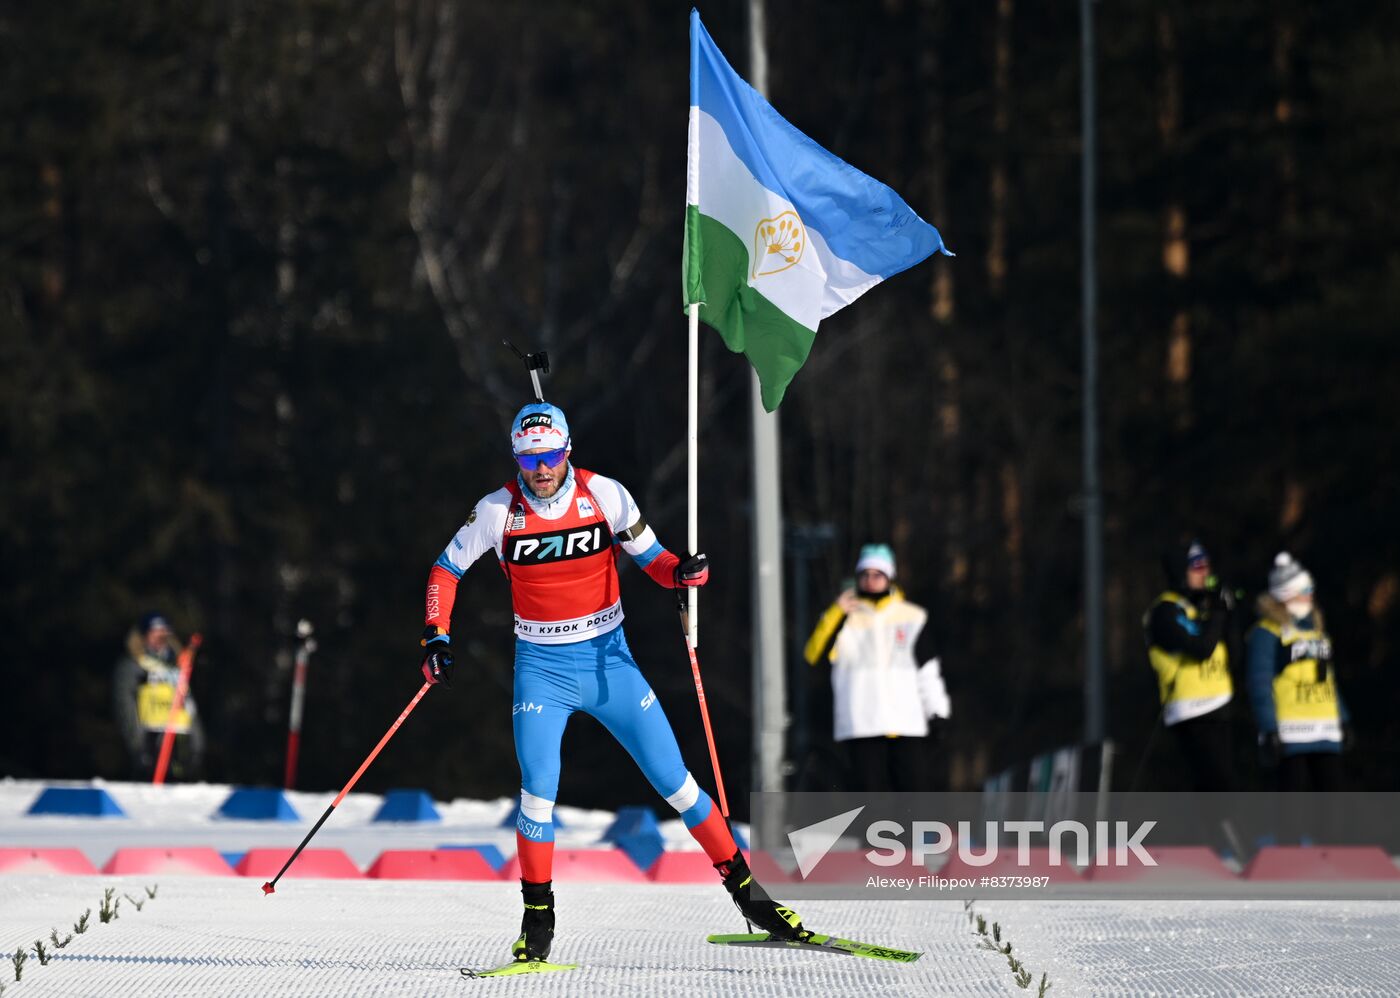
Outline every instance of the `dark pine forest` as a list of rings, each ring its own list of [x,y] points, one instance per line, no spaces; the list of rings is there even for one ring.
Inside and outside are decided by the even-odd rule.
[[[209,779],[271,785],[280,779],[296,620],[316,622],[300,784],[335,790],[416,689],[425,573],[475,501],[513,473],[503,433],[530,386],[502,339],[551,353],[547,393],[571,415],[577,464],[624,480],[669,548],[685,547],[685,328],[681,297],[689,3],[348,0],[79,3],[0,9],[0,605],[6,702],[0,773],[20,777],[119,776],[124,766],[111,708],[110,674],[128,628],[149,608],[206,637],[193,685],[210,734]],[[1201,535],[1228,583],[1257,593],[1276,551],[1291,549],[1315,575],[1358,737],[1349,776],[1355,786],[1393,790],[1400,765],[1400,529],[1400,340],[1400,6],[1377,0],[1331,5],[1282,0],[1212,3],[1098,3],[1100,359],[1110,730],[1131,773],[1158,713],[1139,617],[1162,584],[1158,555],[1183,530]],[[787,623],[811,622],[837,591],[863,541],[890,541],[909,597],[931,608],[956,709],[939,765],[958,790],[1029,754],[1078,741],[1082,726],[1079,29],[1075,3],[768,0],[770,91],[775,107],[814,139],[899,191],[959,254],[922,263],[828,321],[781,409],[783,510],[788,528],[831,537],[806,549],[804,593],[788,560]],[[747,364],[702,330],[701,540],[712,561],[700,654],[732,800],[749,789],[751,612]],[[431,694],[359,786],[424,786],[439,797],[511,795],[519,785],[510,736],[511,637],[508,591],[496,567],[481,563],[465,577],[456,606],[456,689]],[[709,770],[672,597],[631,567],[622,576],[630,645],[665,705],[697,777]],[[566,738],[562,803],[605,806],[653,800],[642,777],[593,720],[576,717]],[[747,67],[746,4],[712,0],[700,12],[737,69]],[[1179,786],[1179,761],[1159,738],[1144,786]],[[821,676],[807,676],[808,727],[825,734]]]

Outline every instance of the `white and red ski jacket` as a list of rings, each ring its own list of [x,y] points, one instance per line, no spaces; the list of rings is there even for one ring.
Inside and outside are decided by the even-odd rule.
[[[629,492],[616,480],[571,466],[557,494],[547,500],[538,499],[517,478],[479,501],[430,571],[426,596],[425,624],[449,630],[458,581],[465,570],[488,550],[494,552],[511,585],[516,634],[522,640],[540,644],[559,644],[583,640],[614,630],[623,620],[616,566],[617,549],[622,549],[661,586],[675,588],[674,571],[679,559],[660,545]]]

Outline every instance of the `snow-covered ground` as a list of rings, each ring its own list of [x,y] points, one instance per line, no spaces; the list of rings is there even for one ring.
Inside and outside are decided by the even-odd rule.
[[[1008,994],[1009,974],[990,955],[976,952],[962,932],[961,904],[872,906],[859,914],[860,932],[895,945],[928,947],[923,961],[907,966],[821,953],[742,951],[707,944],[707,932],[745,930],[721,888],[585,884],[557,887],[558,921],[554,959],[582,964],[575,972],[511,980],[466,980],[458,966],[503,964],[520,921],[519,893],[510,884],[284,880],[276,894],[264,898],[255,879],[163,878],[156,896],[135,913],[124,903],[116,921],[91,927],[42,968],[32,958],[4,996],[114,995],[459,996],[477,991],[563,995],[733,995]],[[95,909],[107,882],[137,897],[142,883],[120,879],[0,877],[0,944],[12,950],[71,923],[87,906]],[[844,905],[807,905],[807,917],[821,924],[856,920]]]
[[[1108,902],[1079,901],[1058,903],[1002,902],[987,911],[1000,921],[1015,950],[1029,967],[1048,970],[1054,996],[1187,996],[1203,998],[1222,996],[1267,996],[1281,998],[1400,995],[1400,902],[1207,901]]]
[[[570,995],[906,995],[1020,995],[1004,957],[981,948],[962,901],[806,901],[800,908],[812,927],[925,953],[920,962],[904,966],[824,953],[729,949],[705,943],[707,933],[744,930],[719,885],[559,884],[555,959],[581,964],[575,972],[518,979],[466,980],[456,968],[503,963],[519,922],[519,893],[511,883],[285,879],[270,898],[261,894],[259,878],[0,875],[0,954],[66,935],[86,908],[91,926],[43,965],[31,955],[17,984],[10,960],[0,961],[3,996],[463,995],[478,991]],[[971,910],[995,924],[1037,981],[1046,972],[1053,996],[1400,996],[1400,904],[1383,902],[1099,902],[978,901]],[[131,817],[122,819],[41,818],[24,815],[39,784],[0,782],[0,846],[77,846],[99,867],[118,846],[199,844],[234,853],[258,845],[294,846],[333,797],[329,794],[292,795],[302,823],[231,822],[210,818],[229,792],[225,787],[107,787]],[[342,848],[363,867],[383,849],[487,842],[513,852],[512,833],[499,825],[511,803],[458,801],[439,806],[444,822],[427,827],[371,824],[378,797],[353,794],[340,807],[312,844]],[[562,845],[594,846],[610,814],[563,809]],[[105,887],[143,902],[123,901],[116,920],[102,925],[96,912]],[[662,828],[675,847],[690,844],[684,831],[669,824]],[[148,901],[144,887],[159,883],[157,896]]]

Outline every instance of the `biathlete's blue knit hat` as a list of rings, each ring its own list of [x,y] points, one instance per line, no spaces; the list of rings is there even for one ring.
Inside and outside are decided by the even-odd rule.
[[[513,453],[519,453],[538,448],[558,449],[570,446],[570,436],[568,424],[564,412],[558,407],[546,402],[536,402],[525,405],[516,415],[511,428],[511,442]]]

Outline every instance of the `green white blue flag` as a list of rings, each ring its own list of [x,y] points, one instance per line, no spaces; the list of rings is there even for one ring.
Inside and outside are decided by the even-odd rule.
[[[937,229],[922,220],[893,190],[844,162],[797,130],[731,68],[693,10],[691,14],[691,97],[689,115],[687,206],[683,268],[685,304],[701,303],[699,318],[720,333],[730,350],[744,353],[759,375],[764,407],[773,412],[811,349],[819,323],[880,282],[939,252],[950,255]]]

